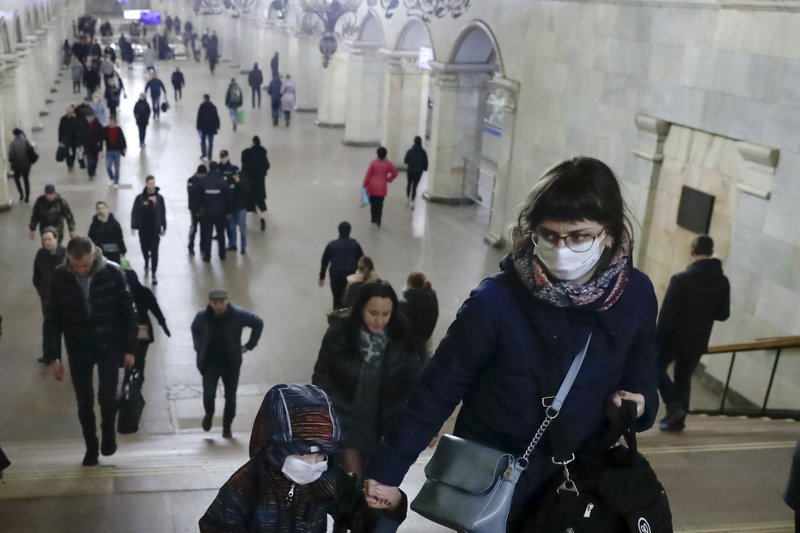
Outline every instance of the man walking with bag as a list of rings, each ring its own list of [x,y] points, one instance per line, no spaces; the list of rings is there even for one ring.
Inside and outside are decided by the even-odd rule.
[[[197,367],[203,377],[203,402],[205,414],[202,423],[203,431],[211,430],[215,406],[216,388],[221,377],[224,385],[225,403],[223,418],[223,438],[232,439],[231,425],[236,413],[236,394],[243,354],[255,348],[263,330],[263,320],[254,314],[229,303],[227,291],[223,289],[215,289],[209,292],[209,306],[196,314],[191,327],[194,346],[197,356]],[[242,330],[246,327],[252,329],[247,344],[241,345]]]
[[[77,236],[70,240],[66,249],[66,262],[54,271],[45,308],[45,361],[52,364],[52,374],[57,381],[64,381],[65,369],[61,361],[61,339],[63,335],[67,349],[70,372],[78,406],[78,414],[86,447],[83,466],[97,465],[99,452],[108,457],[116,452],[116,390],[120,365],[130,369],[134,363],[133,349],[136,340],[137,326],[132,298],[121,272],[117,266],[105,260],[102,254],[87,237]],[[97,395],[101,416],[101,442],[98,442],[94,409],[93,375],[95,365],[98,370],[98,388]]]

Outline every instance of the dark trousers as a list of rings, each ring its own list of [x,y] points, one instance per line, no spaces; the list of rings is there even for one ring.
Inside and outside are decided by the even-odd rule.
[[[407,171],[407,180],[406,195],[408,199],[415,200],[417,188],[422,176],[422,171],[418,171],[409,169]]]
[[[664,403],[668,409],[672,406],[681,406],[685,412],[689,412],[691,385],[691,379],[702,354],[668,353],[659,353],[657,360],[658,380],[658,387]],[[667,367],[674,362],[674,381],[668,376]]]
[[[45,339],[46,332],[45,327],[44,320],[45,312],[46,294],[40,294],[40,300],[42,312],[43,319],[42,326],[42,354],[47,353],[47,349]]]
[[[380,227],[381,223],[383,206],[385,196],[369,196],[370,200],[371,222],[376,224]]]
[[[84,156],[88,175],[90,178],[95,176],[97,167],[98,159],[98,153],[92,153],[84,150]]]
[[[215,218],[205,217],[200,221],[200,250],[204,258],[210,258],[211,252],[211,247],[212,233],[216,230],[218,246],[218,251],[220,258],[225,258],[225,244],[226,218],[224,216]]]
[[[69,169],[72,169],[74,165],[76,159],[77,147],[76,145],[65,144],[66,154],[66,163]]]
[[[202,157],[211,159],[213,156],[213,149],[214,133],[204,133],[200,132],[201,144],[201,149]]]
[[[174,97],[176,102],[182,99],[182,87],[178,86],[173,86],[174,90]]]
[[[117,406],[116,397],[120,359],[111,355],[100,356],[96,358],[88,354],[75,355],[69,354],[69,367],[78,408],[78,415],[87,449],[92,450],[98,450],[98,444],[94,406],[94,393],[93,374],[94,366],[97,365],[99,382],[97,395],[101,416],[101,431],[104,436],[109,437],[115,435],[115,422]]]
[[[152,110],[153,118],[156,119],[160,119],[160,114],[161,110],[160,105],[160,95],[158,98],[154,98],[156,97],[151,98],[152,104]]]
[[[149,264],[152,268],[152,273],[155,274],[157,270],[158,262],[158,252],[160,240],[160,236],[157,232],[153,233],[146,231],[140,231],[139,236],[140,244],[146,270]]]
[[[20,201],[29,201],[30,191],[30,182],[29,180],[30,168],[22,170],[13,169],[13,173],[14,181],[20,196]]]
[[[73,80],[73,94],[75,94],[80,93],[81,89],[82,82],[80,81]]]
[[[251,87],[251,91],[252,107],[255,108],[256,106],[256,101],[259,109],[261,106],[261,88]]]
[[[285,126],[287,126],[287,128],[290,124],[291,115],[291,111],[284,110],[283,112],[285,121]]]
[[[134,351],[135,362],[133,369],[139,371],[140,383],[144,382],[144,375],[146,357],[150,342],[143,340],[137,340]]]
[[[147,124],[139,124],[137,123],[140,145],[144,145],[145,143],[145,138],[146,134]]]
[[[238,386],[240,367],[231,368],[212,365],[208,365],[203,372],[203,402],[205,413],[214,415],[215,407],[216,389],[220,378],[222,379],[224,388],[225,404],[223,414],[223,424],[227,426],[231,424],[236,414],[236,394]]]
[[[198,225],[200,224],[200,220],[198,216],[194,213],[190,213],[191,222],[190,222],[188,247],[190,251],[194,251],[195,239],[197,233]]]
[[[330,286],[333,298],[333,309],[335,310],[344,307],[343,303],[343,299],[347,284],[347,274],[338,274],[330,273]]]
[[[275,100],[273,99],[271,103],[271,107],[273,126],[277,126],[279,121],[281,104],[280,100]]]

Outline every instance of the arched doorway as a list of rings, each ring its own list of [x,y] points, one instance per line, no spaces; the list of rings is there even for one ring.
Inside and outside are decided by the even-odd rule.
[[[431,86],[432,112],[430,181],[428,194],[431,200],[452,203],[470,203],[476,205],[476,215],[487,225],[487,240],[497,244],[504,238],[502,228],[505,188],[513,140],[514,116],[519,86],[516,82],[506,79],[499,49],[490,28],[482,22],[473,22],[464,28],[455,42],[447,63],[433,63],[434,82]]]
[[[428,28],[422,20],[413,17],[406,24],[400,34],[394,50],[385,53],[386,73],[384,104],[384,125],[381,138],[382,142],[397,165],[402,167],[402,158],[406,150],[410,147],[415,136],[429,138],[430,110],[429,102],[430,62],[434,57],[432,42]]]

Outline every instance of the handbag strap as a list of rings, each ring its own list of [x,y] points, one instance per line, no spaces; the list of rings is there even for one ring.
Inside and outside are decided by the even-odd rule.
[[[592,336],[590,333],[584,346],[574,359],[567,373],[550,405],[546,407],[545,417],[522,457],[517,459],[517,465],[523,470],[527,468],[529,464],[529,458],[538,444],[547,428],[550,424],[558,415],[568,394],[572,387],[585,358]]]

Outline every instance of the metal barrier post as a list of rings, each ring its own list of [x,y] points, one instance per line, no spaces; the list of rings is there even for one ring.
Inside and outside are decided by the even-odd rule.
[[[731,360],[722,397],[720,407],[720,414],[724,414],[724,408],[729,388],[729,386],[732,374],[732,370],[734,365],[736,356],[736,351],[732,352]]]
[[[766,412],[766,408],[771,391],[780,356],[782,352],[781,348],[777,349],[773,365],[772,370],[761,411],[762,417]]]

